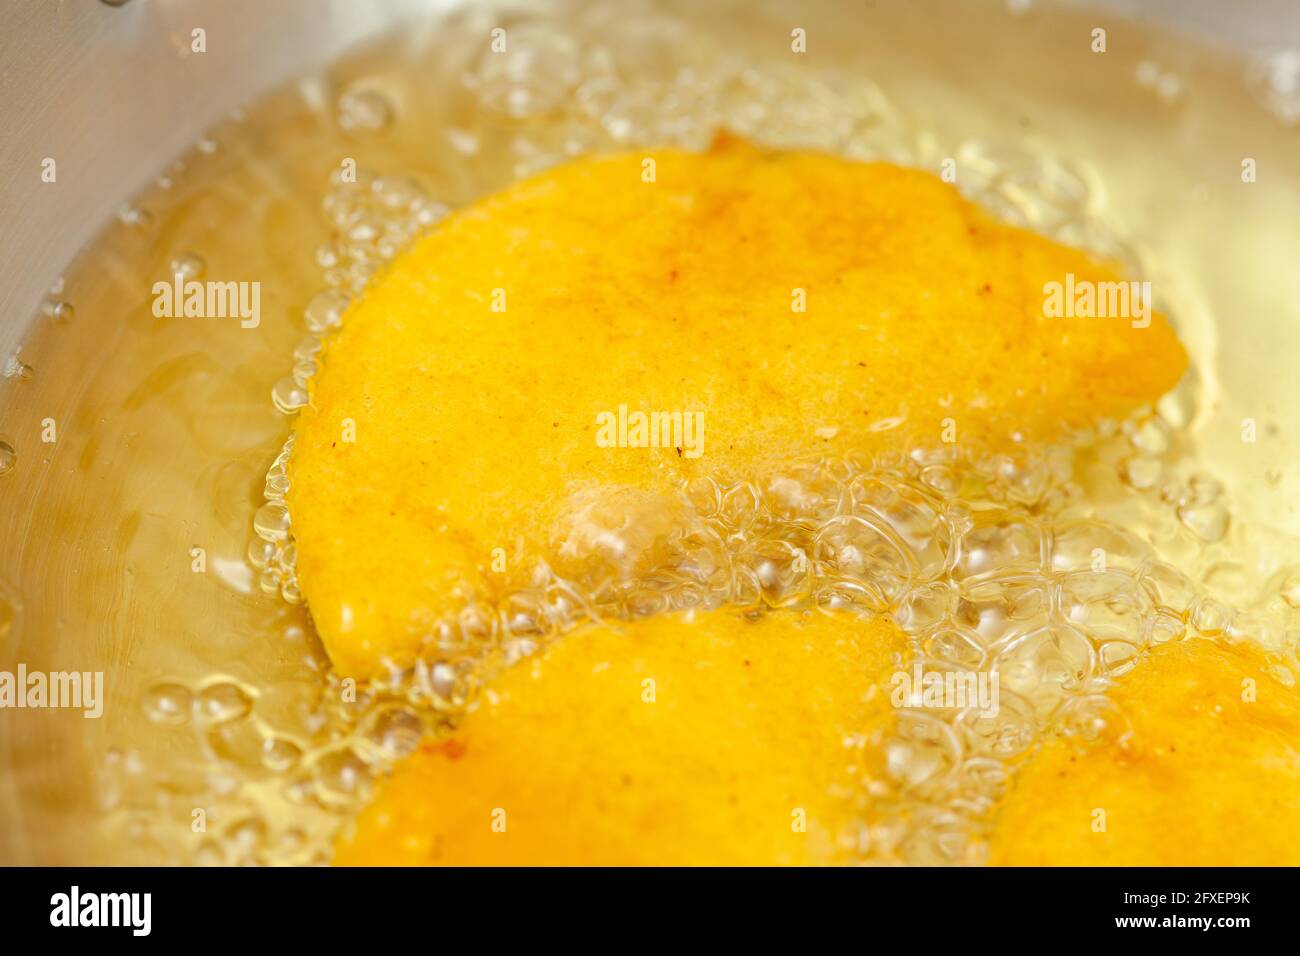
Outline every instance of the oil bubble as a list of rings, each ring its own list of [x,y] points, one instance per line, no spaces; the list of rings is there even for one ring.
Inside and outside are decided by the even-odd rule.
[[[173,256],[169,263],[169,274],[178,275],[184,280],[194,280],[199,278],[204,272],[206,265],[205,261],[195,253],[189,252],[184,252]]]
[[[394,121],[394,108],[390,100],[381,92],[371,89],[349,89],[339,97],[335,115],[340,128],[349,133],[360,134],[374,134],[383,131]]]
[[[153,221],[153,214],[148,210],[129,203],[120,206],[117,212],[118,221],[128,227],[142,227],[150,225]]]
[[[175,724],[182,724],[190,719],[193,708],[193,696],[189,688],[177,683],[164,683],[156,685],[146,692],[143,702],[143,707],[148,718],[156,723]]]
[[[288,414],[295,412],[308,404],[309,398],[308,391],[294,377],[290,376],[278,380],[272,390],[272,398],[276,408],[283,413]]]
[[[62,301],[47,301],[42,307],[43,314],[50,318],[60,322],[66,322],[72,319],[75,314],[75,308],[70,302]]]
[[[264,740],[262,750],[262,764],[268,769],[277,773],[284,773],[296,766],[301,760],[303,756],[303,750],[299,745],[284,737],[269,737]]]
[[[222,681],[210,685],[202,690],[195,700],[195,710],[197,718],[206,724],[223,724],[241,720],[252,712],[253,700],[249,692],[234,682]]]
[[[260,537],[271,542],[283,539],[288,533],[290,526],[290,518],[288,510],[283,504],[269,502],[260,508],[254,518],[254,529]]]

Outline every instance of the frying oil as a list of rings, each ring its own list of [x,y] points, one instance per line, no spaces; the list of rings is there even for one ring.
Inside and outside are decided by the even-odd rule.
[[[1105,693],[1152,645],[1196,634],[1258,641],[1287,685],[1300,670],[1300,471],[1296,471],[1300,385],[1289,366],[1300,345],[1298,246],[1300,51],[1274,50],[1246,63],[1106,15],[1050,5],[932,2],[841,5],[550,4],[524,12],[464,12],[427,20],[262,100],[213,130],[129,203],[57,283],[0,383],[0,658],[5,669],[103,671],[107,703],[99,720],[60,710],[0,711],[0,860],[53,863],[319,863],[386,767],[453,720],[500,658],[525,654],[558,630],[545,593],[521,588],[506,608],[468,607],[455,624],[486,650],[454,661],[432,658],[380,685],[354,687],[331,673],[298,592],[284,461],[321,342],[383,264],[447,213],[516,179],[590,152],[670,143],[701,150],[723,127],[761,143],[955,171],[957,186],[1007,219],[1122,260],[1173,320],[1193,359],[1187,382],[1157,404],[1066,445],[1001,453],[920,447],[878,460],[795,462],[774,485],[704,480],[682,489],[699,520],[691,535],[664,543],[655,575],[623,577],[613,593],[586,596],[598,613],[643,614],[705,604],[891,614],[911,639],[908,662],[999,673],[999,715],[912,710],[856,739],[862,825],[839,838],[864,861],[978,862],[989,812],[1017,763],[1049,732],[1092,739],[1124,730]],[[156,284],[187,284],[256,284],[258,321],[157,309]]]

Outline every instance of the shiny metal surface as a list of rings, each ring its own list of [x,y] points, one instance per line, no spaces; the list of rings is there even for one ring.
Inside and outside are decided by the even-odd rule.
[[[1138,20],[1154,23],[1196,35],[1205,40],[1244,51],[1266,50],[1295,40],[1300,34],[1300,5],[1291,0],[1075,0],[1074,6],[1110,8]]]
[[[423,14],[460,5],[452,0],[130,0],[117,7],[98,0],[0,0],[5,15],[0,33],[0,367],[19,343],[49,286],[121,205],[195,143],[205,129],[259,95]],[[263,610],[231,589],[168,593],[163,611],[134,593],[141,581],[120,566],[147,559],[146,547],[189,548],[181,532],[213,518],[195,499],[202,475],[180,474],[176,483],[159,485],[147,467],[174,455],[187,435],[159,430],[136,442],[126,415],[113,424],[131,442],[108,442],[77,457],[91,490],[57,510],[52,503],[71,486],[69,469],[50,475],[33,468],[10,516],[0,515],[0,544],[33,543],[24,573],[48,592],[40,596],[44,618],[30,613],[27,628],[7,650],[35,663],[51,645],[88,647],[118,688],[135,679],[139,647],[161,638],[181,644],[176,604],[202,619],[237,628]],[[58,717],[0,739],[0,862],[85,862],[81,834],[58,830],[72,799],[60,786],[106,750],[120,712],[101,723]],[[1293,0],[1256,0],[1234,3],[1193,0],[1093,0],[1073,6],[1104,7],[1187,31],[1250,53],[1300,41],[1300,5]],[[281,422],[255,418],[246,447],[220,447],[229,467],[210,480],[235,488],[229,513],[216,516],[231,529],[224,552],[239,554],[253,505],[241,491],[268,462],[259,442],[275,444]],[[30,407],[17,408],[24,421],[38,422],[78,397],[60,383],[75,382],[93,368],[95,356],[63,356],[30,390]],[[174,372],[249,385],[220,349],[175,366]],[[20,761],[44,768],[35,800],[21,801],[12,766]],[[109,608],[79,598],[96,580],[112,584]],[[217,418],[236,404],[216,401],[200,412],[213,420],[203,435],[216,445]],[[130,369],[109,369],[98,384],[127,393]],[[1242,353],[1261,354],[1270,347],[1266,338],[1247,339],[1237,328]],[[207,32],[207,53],[192,54],[188,41],[195,26]],[[64,512],[79,516],[122,513],[120,528],[112,522],[71,521]],[[41,163],[46,156],[57,160],[57,182],[41,183]],[[165,520],[143,503],[156,494],[170,504]],[[253,375],[247,391],[265,405],[266,385]],[[98,799],[94,781],[88,777],[75,788]],[[62,541],[55,557],[45,556],[45,538]],[[23,454],[39,461],[45,454],[30,440]],[[185,653],[206,645],[192,638]]]

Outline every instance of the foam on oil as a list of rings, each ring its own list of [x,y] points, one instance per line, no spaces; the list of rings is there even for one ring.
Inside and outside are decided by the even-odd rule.
[[[1300,301],[1300,279],[1286,269],[1300,185],[1284,158],[1296,147],[1293,51],[1238,65],[1167,38],[1108,22],[1112,52],[1099,59],[1088,51],[1091,17],[1025,6],[884,4],[848,21],[831,6],[702,14],[673,6],[612,4],[519,17],[470,14],[416,28],[271,98],[216,130],[129,205],[54,290],[25,348],[7,362],[0,454],[0,648],[33,667],[105,670],[110,698],[103,722],[3,713],[4,860],[243,863],[325,862],[331,836],[367,798],[375,775],[453,719],[490,675],[586,617],[626,617],[715,604],[892,615],[928,666],[999,671],[1003,695],[999,716],[917,709],[845,743],[860,774],[861,825],[840,837],[866,861],[978,862],[989,811],[1014,767],[1049,732],[1091,739],[1125,730],[1105,691],[1149,646],[1194,634],[1254,640],[1273,651],[1277,676],[1293,683],[1300,624],[1300,478],[1292,466],[1299,429],[1282,418],[1298,397],[1280,355],[1300,343],[1283,303]],[[387,681],[355,688],[331,674],[298,597],[284,466],[292,412],[303,404],[319,345],[380,266],[444,214],[510,181],[579,154],[640,143],[704,147],[722,126],[767,145],[809,147],[937,169],[953,158],[960,187],[1006,218],[1125,260],[1152,285],[1193,354],[1194,377],[1158,405],[1070,444],[999,454],[910,443],[911,453],[874,459],[794,462],[778,481],[706,480],[681,488],[693,519],[628,565],[598,548],[571,567],[535,567],[431,632],[426,660]],[[149,288],[172,275],[263,282],[263,323],[153,318]],[[1275,181],[1252,194],[1238,174],[1246,154]],[[791,55],[791,24],[808,31],[809,54]],[[507,28],[508,53],[490,53],[491,30]],[[54,419],[60,437],[42,443],[42,421]]]

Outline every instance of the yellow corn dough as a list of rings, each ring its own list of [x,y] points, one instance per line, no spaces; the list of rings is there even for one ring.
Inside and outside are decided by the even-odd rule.
[[[1185,370],[1185,354],[1162,317],[1139,329],[1126,319],[1044,318],[1044,283],[1115,278],[1077,251],[995,222],[930,173],[809,153],[769,153],[728,138],[704,155],[667,149],[581,160],[520,183],[457,214],[407,251],[350,310],[323,353],[288,468],[299,582],[332,660],[340,672],[367,677],[388,661],[409,664],[431,624],[461,595],[492,590],[492,554],[551,556],[580,553],[589,545],[591,516],[652,530],[673,524],[670,490],[677,479],[710,472],[755,477],[797,454],[895,447],[906,433],[937,443],[942,432],[997,443],[1013,430],[1029,440],[1055,435],[1062,424],[1118,415],[1167,391]],[[598,416],[629,412],[704,413],[702,455],[693,448],[600,447]],[[897,417],[902,427],[882,431],[871,426]]]
[[[1003,865],[1147,865],[1151,866],[1300,865],[1300,697],[1266,673],[1263,655],[1246,647],[1227,647],[1198,639],[1159,648],[1120,683],[1112,697],[1131,722],[1132,736],[1081,750],[1059,739],[1049,744],[1017,775],[996,816],[989,861]]]
[[[673,614],[616,627],[588,626],[557,640],[545,653],[504,672],[453,736],[428,743],[399,767],[338,847],[336,863],[361,865],[474,865],[507,864],[595,865],[798,864],[838,862],[850,857],[837,836],[854,836],[857,818],[850,737],[884,725],[891,710],[888,677],[898,666],[905,639],[891,624],[849,616],[779,611],[752,623],[730,611],[715,611],[691,619]]]

